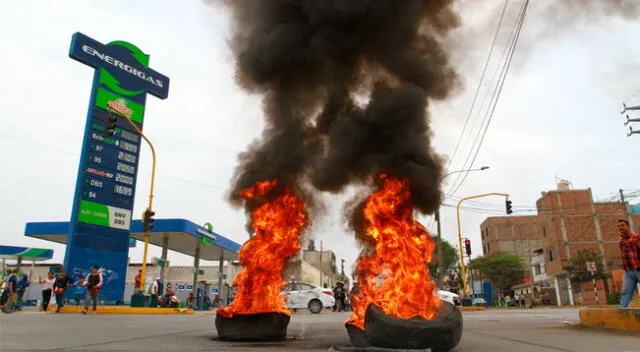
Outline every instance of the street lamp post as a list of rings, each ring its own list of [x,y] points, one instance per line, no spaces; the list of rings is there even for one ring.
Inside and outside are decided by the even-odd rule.
[[[444,272],[444,259],[443,246],[441,234],[440,207],[439,206],[435,213],[435,219],[437,226],[437,240],[438,262],[438,282],[442,285],[442,279]],[[453,174],[465,172],[480,171],[484,171],[490,168],[488,166],[483,166],[476,169],[458,170],[450,172],[444,175],[441,179],[442,181],[449,176]]]
[[[508,197],[509,195],[504,193],[500,193],[492,192],[493,193],[488,193],[471,196],[460,199],[457,205],[457,222],[458,232],[459,248],[460,258],[461,274],[463,281],[463,290],[465,297],[468,293],[468,286],[466,276],[462,246],[461,224],[460,217],[460,207],[463,202],[467,200],[473,199],[490,196],[501,196]]]

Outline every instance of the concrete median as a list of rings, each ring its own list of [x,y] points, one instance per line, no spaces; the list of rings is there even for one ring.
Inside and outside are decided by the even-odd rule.
[[[117,314],[152,315],[186,314],[194,314],[194,309],[166,308],[143,308],[124,306],[98,306],[95,314]],[[60,313],[67,314],[81,314],[84,307],[76,306],[72,306],[66,305],[60,311]],[[48,309],[50,313],[55,313],[57,307],[53,306]],[[91,315],[93,312],[91,306],[88,311]]]
[[[464,312],[465,311],[484,311],[488,308],[479,306],[474,307],[469,306],[465,307],[459,307],[459,310]]]
[[[579,313],[581,324],[587,327],[601,328],[622,331],[640,332],[640,309],[635,308],[627,309],[621,309],[614,307],[587,307],[581,309]]]

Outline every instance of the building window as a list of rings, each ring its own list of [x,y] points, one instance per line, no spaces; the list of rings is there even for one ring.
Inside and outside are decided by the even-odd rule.
[[[541,273],[541,266],[542,265],[538,264],[534,266],[534,275],[540,275]]]
[[[549,262],[550,262],[554,261],[556,257],[555,252],[555,250],[554,249],[550,249],[548,252]]]
[[[487,245],[487,253],[490,253],[491,251],[491,246],[489,242]]]
[[[546,239],[547,236],[547,232],[546,227],[542,227],[543,235]]]

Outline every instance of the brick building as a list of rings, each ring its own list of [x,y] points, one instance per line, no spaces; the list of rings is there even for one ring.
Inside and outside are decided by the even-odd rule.
[[[484,253],[510,252],[519,254],[529,267],[525,274],[525,282],[531,282],[531,278],[546,273],[544,281],[531,283],[538,288],[548,287],[555,291],[554,304],[575,304],[574,292],[582,291],[572,287],[567,275],[563,268],[569,260],[581,250],[591,248],[603,255],[606,271],[613,271],[622,267],[618,245],[617,219],[629,219],[633,230],[637,229],[635,224],[640,224],[640,214],[627,215],[628,204],[620,202],[594,202],[591,189],[570,189],[567,182],[561,182],[556,190],[544,192],[536,203],[537,215],[527,216],[507,216],[487,218],[481,225],[481,234]],[[544,253],[544,265],[531,265],[533,253]],[[542,266],[545,273],[539,272]]]

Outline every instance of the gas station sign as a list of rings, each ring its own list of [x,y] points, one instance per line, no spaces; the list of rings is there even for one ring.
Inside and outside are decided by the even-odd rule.
[[[95,68],[91,97],[86,122],[64,265],[73,276],[86,275],[93,265],[98,265],[103,272],[104,284],[101,291],[101,299],[116,301],[123,299],[128,253],[130,242],[130,232],[141,143],[141,138],[134,129],[120,114],[126,113],[141,131],[143,126],[147,92],[163,100],[168,96],[169,78],[149,68],[149,56],[131,43],[120,41],[103,44],[81,33],[75,33],[72,38],[69,57]],[[117,115],[115,134],[109,137],[105,135],[105,125],[108,119]]]

